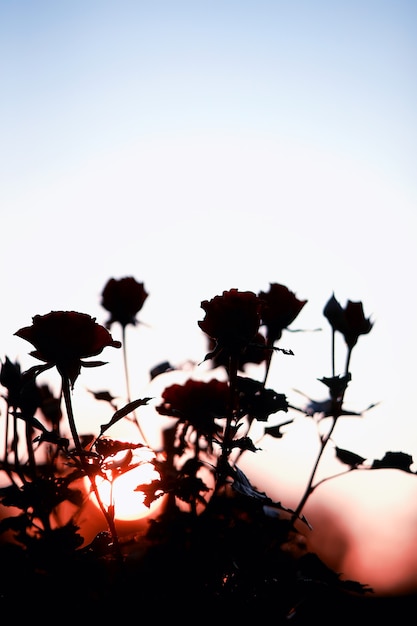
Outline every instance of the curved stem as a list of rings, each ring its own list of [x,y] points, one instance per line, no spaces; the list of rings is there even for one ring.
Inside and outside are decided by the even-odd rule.
[[[337,421],[337,417],[333,417],[333,421],[330,429],[325,438],[321,439],[321,446],[317,457],[310,476],[307,486],[301,499],[291,518],[291,525],[294,525],[295,521],[299,518],[304,507],[307,501],[311,494],[315,490],[314,480],[318,467],[326,446],[331,437],[335,427]]]
[[[64,399],[69,425],[73,439],[75,448],[77,454],[82,461],[83,455],[83,451],[79,437],[75,422],[72,405],[71,396],[71,389],[69,377],[61,374],[62,382],[62,387]]]
[[[132,400],[130,386],[130,382],[128,362],[127,356],[126,341],[126,326],[122,324],[122,344],[123,358],[125,378],[127,398],[129,404]],[[138,429],[141,438],[144,444],[148,445],[146,437],[140,424],[135,411],[133,411],[134,421]]]
[[[319,486],[326,482],[346,475],[357,469],[356,467],[351,467],[347,470],[345,470],[337,473],[330,476],[327,476],[318,481],[315,484],[311,492],[317,488]]]
[[[100,494],[95,481],[95,476],[89,476],[91,486],[99,506],[105,518],[112,538],[113,544],[114,553],[117,558],[121,560],[122,558],[118,536],[114,518],[114,505],[110,504],[107,508],[102,501]]]
[[[314,484],[314,479],[321,459],[326,446],[332,435],[338,418],[342,413],[342,407],[344,399],[344,392],[341,396],[334,400],[334,408],[333,421],[330,429],[325,438],[321,439],[321,447],[305,491],[299,503],[292,516],[291,521],[292,526],[295,523],[296,519],[300,517],[302,511],[308,499],[318,484],[322,482]],[[333,376],[335,376],[335,342],[334,338],[335,334],[333,331],[332,338],[332,364]],[[348,346],[345,370],[345,375],[348,376],[350,362],[352,351],[352,347]]]
[[[264,378],[263,383],[265,387],[267,380],[269,373],[271,365],[273,352],[272,347],[271,348],[268,352],[267,359],[266,357],[266,362]]]
[[[116,556],[121,557],[117,532],[114,520],[113,510],[111,504],[107,509],[102,501],[96,484],[95,477],[87,470],[89,469],[86,465],[84,453],[79,437],[74,417],[71,396],[71,389],[69,377],[61,374],[62,382],[63,394],[70,428],[73,439],[76,452],[80,466],[88,477],[93,491],[96,497],[99,506],[105,518],[112,537],[113,545]]]

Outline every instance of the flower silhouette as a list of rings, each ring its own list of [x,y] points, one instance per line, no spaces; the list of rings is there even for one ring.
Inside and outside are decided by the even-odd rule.
[[[0,364],[1,414],[5,423],[0,463],[0,526],[2,599],[12,608],[23,597],[32,608],[34,595],[46,588],[39,600],[84,598],[77,609],[81,616],[84,600],[101,616],[109,586],[115,590],[115,600],[122,605],[131,589],[136,593],[140,581],[140,601],[158,603],[161,593],[171,608],[186,588],[200,606],[209,604],[245,620],[249,613],[267,619],[272,606],[280,624],[293,616],[301,625],[322,616],[326,602],[339,601],[345,591],[357,595],[373,590],[359,582],[343,580],[306,547],[310,525],[303,512],[309,499],[319,485],[352,471],[385,468],[413,473],[411,455],[389,451],[377,461],[335,444],[334,429],[342,417],[363,415],[346,409],[344,397],[352,378],[349,368],[351,351],[359,336],[369,332],[373,323],[365,317],[361,302],[349,302],[343,309],[333,295],[323,311],[332,327],[332,375],[315,379],[327,386],[328,398],[318,401],[305,396],[309,402],[303,409],[289,403],[286,396],[266,384],[270,363],[276,353],[294,354],[274,345],[307,303],[280,283],[270,283],[268,290],[256,292],[232,289],[200,303],[205,317],[198,324],[206,339],[212,368],[210,378],[189,377],[164,388],[164,373],[176,370],[182,375],[188,368],[163,361],[151,370],[151,380],[160,375],[156,382],[159,398],[150,408],[156,415],[169,417],[169,427],[156,424],[161,442],[155,450],[147,441],[135,411],[153,398],[131,398],[125,336],[127,325],[139,325],[138,314],[148,296],[142,283],[128,277],[108,280],[101,295],[108,322],[100,326],[91,316],[73,311],[56,311],[32,317],[32,323],[14,334],[30,343],[37,364],[22,373],[20,365],[7,358]],[[294,410],[305,414],[318,428],[317,446],[312,468],[294,509],[289,509],[252,485],[252,478],[241,469],[247,458],[261,450],[266,438],[282,439],[295,419]],[[100,386],[99,391],[87,390],[110,411],[109,418],[95,428],[79,432],[77,424],[84,415],[74,410],[72,387],[84,368],[104,364],[92,359],[109,346],[121,348],[126,384],[125,399]],[[119,479],[133,479],[122,498],[149,507],[159,501],[159,507],[119,525]],[[133,442],[110,438],[103,434],[126,419],[139,427]],[[56,397],[49,385],[37,386],[38,374],[56,367],[63,383]],[[339,465],[320,475],[321,464],[330,447]],[[345,372],[336,376],[335,365],[339,347],[346,356]],[[153,465],[152,478],[134,477],[141,466]],[[121,325],[122,341],[115,341],[109,329],[115,321]],[[334,332],[342,333],[348,344],[339,346]],[[154,584],[155,568],[163,575],[157,590]],[[316,600],[309,599],[325,585],[327,590]],[[308,580],[312,594],[300,585],[300,580]],[[213,367],[223,367],[217,379]],[[280,594],[283,580],[288,593]]]
[[[36,349],[29,354],[46,363],[41,371],[55,366],[62,377],[67,377],[73,386],[80,372],[81,366],[93,366],[102,365],[102,362],[83,362],[82,358],[99,355],[105,347],[109,346],[117,348],[121,347],[121,342],[114,340],[108,330],[99,324],[89,315],[72,311],[53,311],[45,315],[37,315],[32,318],[33,325],[22,328],[13,334],[30,342]]]
[[[346,307],[342,307],[333,294],[327,303],[324,308],[323,313],[331,325],[333,330],[341,333],[344,337],[347,346],[351,349],[355,346],[360,335],[368,334],[372,328],[373,324],[370,319],[365,317],[362,302],[355,302],[348,300]]]
[[[268,292],[260,291],[258,296],[263,301],[261,315],[262,319],[261,324],[266,327],[268,345],[272,345],[281,338],[283,330],[285,329],[293,322],[307,302],[307,300],[299,300],[292,291],[282,284],[274,283],[270,283],[270,288]]]
[[[119,322],[123,328],[129,324],[136,325],[137,321],[136,316],[143,306],[148,296],[143,283],[138,282],[132,277],[125,277],[120,279],[110,278],[103,289],[101,305],[111,314],[109,319],[105,324],[108,329],[113,323]]]
[[[216,296],[209,301],[201,301],[201,307],[206,313],[204,320],[197,322],[200,327],[215,343],[215,349],[205,357],[212,358],[224,350],[225,356],[239,357],[242,353],[258,334],[261,318],[261,303],[255,293],[248,291],[239,291],[235,289],[223,292],[222,296]]]
[[[177,418],[181,422],[191,427],[199,433],[211,437],[219,430],[215,420],[225,417],[228,409],[229,388],[226,382],[213,379],[207,382],[190,379],[184,384],[174,384],[166,388],[162,395],[163,402],[156,408],[159,414]]]

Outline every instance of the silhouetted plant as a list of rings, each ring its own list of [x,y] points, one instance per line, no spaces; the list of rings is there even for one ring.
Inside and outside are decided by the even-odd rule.
[[[75,573],[70,585],[89,576],[90,601],[105,602],[109,587],[125,598],[126,589],[139,590],[144,600],[157,599],[157,591],[150,586],[156,579],[166,602],[174,602],[184,589],[200,602],[235,610],[275,611],[278,620],[301,615],[315,593],[324,588],[331,593],[353,592],[362,595],[372,590],[364,582],[345,581],[306,549],[301,530],[310,528],[303,509],[314,490],[325,481],[337,478],[341,473],[316,481],[316,475],[324,450],[331,444],[338,459],[347,466],[344,473],[360,469],[396,468],[410,473],[411,456],[388,451],[383,459],[366,464],[366,458],[331,443],[338,420],[351,413],[345,407],[345,395],[352,378],[350,367],[352,352],[360,336],[369,333],[374,325],[364,314],[362,303],[349,301],[344,309],[332,294],[323,311],[331,327],[332,376],[321,378],[329,397],[321,401],[310,400],[304,409],[290,405],[286,396],[267,385],[274,353],[293,358],[293,352],[278,343],[307,303],[280,283],[270,283],[270,290],[257,293],[232,289],[200,303],[205,315],[198,325],[206,337],[208,349],[197,368],[210,361],[213,369],[222,368],[225,377],[200,380],[191,374],[187,381],[165,386],[154,414],[172,418],[172,426],[163,431],[163,450],[150,449],[135,411],[150,403],[151,397],[131,399],[125,327],[138,325],[137,317],[148,296],[143,284],[130,277],[109,280],[103,289],[101,304],[111,315],[103,327],[87,314],[70,311],[55,311],[33,317],[32,324],[14,333],[34,346],[31,355],[43,362],[24,372],[6,356],[1,368],[0,383],[4,392],[4,449],[0,469],[3,476],[0,495],[3,511],[12,510],[12,515],[2,514],[0,533],[7,566],[25,569],[29,586],[37,576],[52,576],[63,568]],[[320,434],[320,449],[300,502],[294,511],[255,488],[238,465],[243,454],[255,454],[259,450],[250,435],[254,421],[263,426],[264,433],[279,439],[286,435],[281,429],[294,421],[288,412],[300,411],[320,421],[331,420],[325,436]],[[118,409],[111,391],[92,392],[97,400],[109,404],[109,420],[94,434],[82,432],[73,411],[72,396],[82,368],[102,366],[105,362],[84,360],[99,355],[106,347],[122,348],[127,402]],[[148,452],[158,477],[145,484],[138,484],[136,490],[144,495],[147,507],[160,500],[162,508],[148,518],[148,528],[130,543],[119,534],[113,502],[103,503],[97,481],[112,481],[139,466],[135,451]],[[103,530],[86,546],[77,523],[78,515],[93,493],[103,516]],[[141,441],[128,442],[110,438],[107,433],[125,418],[137,423]],[[62,382],[60,395],[55,398],[47,384],[38,385],[38,377],[55,366]],[[347,346],[344,371],[336,373],[335,333],[341,333]],[[151,370],[151,380],[174,369],[168,362]],[[108,331],[115,322],[121,325],[122,341],[116,341]],[[257,380],[245,372],[248,365],[256,365],[261,374]],[[269,416],[284,413],[282,423],[270,427]],[[69,503],[74,512],[62,519],[61,506]],[[71,437],[64,436],[63,417],[68,421]],[[21,423],[24,427],[24,447],[20,441]]]
[[[127,352],[126,329],[129,324],[135,326],[139,323],[137,316],[141,310],[149,294],[147,292],[143,283],[138,283],[134,277],[125,277],[120,279],[110,278],[104,288],[101,295],[101,304],[106,310],[110,312],[110,317],[105,324],[107,329],[111,329],[111,326],[116,323],[120,324],[122,333],[122,343],[124,370],[126,385],[126,395],[128,403],[132,401],[130,386],[130,376],[129,372]],[[136,424],[140,433],[143,442],[147,441],[137,416],[133,411],[133,420]]]

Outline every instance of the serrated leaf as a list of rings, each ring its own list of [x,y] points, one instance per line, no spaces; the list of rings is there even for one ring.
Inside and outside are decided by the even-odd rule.
[[[401,452],[386,452],[382,460],[374,460],[373,464],[371,469],[398,469],[407,472],[411,472],[410,466],[413,462],[413,459],[411,455]]]

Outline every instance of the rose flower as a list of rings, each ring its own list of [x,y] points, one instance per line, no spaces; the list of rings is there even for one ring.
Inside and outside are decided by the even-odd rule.
[[[31,343],[36,349],[29,354],[46,363],[41,372],[55,366],[62,377],[67,377],[73,386],[80,372],[81,366],[95,366],[102,365],[102,362],[83,362],[82,358],[99,355],[106,346],[120,348],[122,343],[113,339],[108,330],[99,324],[89,315],[72,311],[53,311],[45,315],[37,315],[32,318],[33,324],[17,331],[15,335],[24,339]]]
[[[268,345],[271,346],[281,338],[283,330],[285,329],[293,322],[307,302],[307,300],[299,300],[286,286],[276,283],[270,283],[270,288],[268,292],[261,291],[258,295],[262,302],[261,318],[261,324],[266,327]]]
[[[327,303],[323,311],[324,316],[327,318],[334,331],[341,332],[348,347],[352,349],[356,344],[360,335],[368,334],[372,328],[373,324],[370,319],[365,317],[362,302],[355,302],[348,300],[346,307],[342,307],[333,294]]]
[[[119,279],[110,278],[103,290],[101,305],[111,314],[109,319],[106,323],[106,327],[110,328],[113,323],[118,322],[125,328],[129,324],[136,325],[137,321],[136,316],[143,306],[148,296],[143,283],[139,283],[132,277],[127,277]]]
[[[196,432],[209,438],[215,435],[219,430],[215,420],[226,416],[228,411],[229,389],[227,382],[214,379],[208,382],[190,379],[183,384],[174,384],[168,387],[163,391],[161,404],[155,408],[159,414],[176,418],[187,426],[191,426]]]
[[[223,292],[222,296],[216,296],[210,301],[202,301],[201,306],[206,313],[204,320],[197,322],[200,327],[215,343],[215,349],[205,357],[211,358],[224,351],[224,356],[233,356],[238,357],[257,336],[261,319],[260,313],[261,309],[261,302],[253,292],[248,291],[242,292],[235,289]]]

